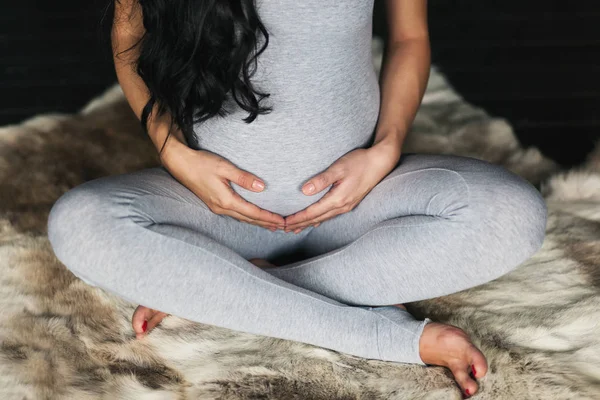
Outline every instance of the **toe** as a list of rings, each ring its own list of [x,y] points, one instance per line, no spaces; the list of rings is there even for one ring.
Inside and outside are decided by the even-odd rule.
[[[137,338],[142,337],[148,329],[148,322],[154,315],[155,311],[149,308],[140,305],[136,309],[132,317],[132,326]]]
[[[457,364],[450,367],[451,372],[452,372],[457,383],[461,389],[462,393],[468,397],[474,394],[478,389],[478,385],[476,381],[471,378],[469,374],[470,368],[467,364],[460,363],[462,364]]]
[[[157,311],[156,312],[148,322],[147,327],[146,333],[150,332],[153,329],[167,316],[170,314],[168,314],[163,312]]]
[[[470,358],[470,369],[472,372],[474,377],[478,379],[483,377],[487,374],[488,368],[487,361],[485,357],[481,351],[473,346]]]

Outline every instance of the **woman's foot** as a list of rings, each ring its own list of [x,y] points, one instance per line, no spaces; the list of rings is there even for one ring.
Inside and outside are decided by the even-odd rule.
[[[487,372],[487,362],[484,355],[472,343],[467,333],[456,326],[433,322],[431,322],[426,325],[420,340],[420,354],[422,359],[426,364],[444,366],[450,369],[462,391],[467,397],[473,395],[478,389],[478,383],[472,378],[482,378]],[[405,306],[401,304],[395,304],[394,306],[407,310]]]
[[[482,378],[487,372],[487,362],[483,354],[471,342],[467,333],[455,326],[435,322],[431,322],[426,325],[420,340],[420,354],[423,361],[427,364],[447,367],[453,374],[463,393],[468,397],[476,393],[478,389],[478,383],[472,378]],[[259,267],[272,267],[276,266],[263,259],[255,258],[248,260]],[[394,306],[407,310],[403,304],[394,304]]]
[[[132,326],[136,335],[137,340],[141,338],[150,331],[162,321],[169,314],[140,305],[139,305],[134,312],[132,318]]]
[[[426,325],[420,340],[420,354],[422,359],[426,364],[443,366],[449,368],[465,396],[471,396],[478,391],[478,383],[472,378],[482,378],[487,372],[487,362],[483,354],[471,342],[467,333],[455,326],[435,322],[431,322]],[[260,267],[276,267],[265,259],[254,258],[249,261]],[[403,304],[394,304],[394,306],[407,310]]]
[[[482,352],[471,342],[468,334],[461,329],[455,326],[434,322],[429,322],[424,329],[420,341],[420,355],[422,360],[427,364],[447,367],[452,373],[455,379],[465,396],[468,397],[476,393],[478,389],[478,384],[474,378],[482,378],[487,372],[488,367],[486,359]]]
[[[163,320],[169,314],[140,305],[139,305],[134,312],[132,319],[132,326],[137,338],[139,339],[149,332]],[[277,266],[264,259],[255,258],[248,260],[252,263],[260,267],[273,267]]]

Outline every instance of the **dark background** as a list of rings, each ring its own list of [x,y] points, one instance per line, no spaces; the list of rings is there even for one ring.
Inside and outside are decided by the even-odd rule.
[[[600,77],[600,0],[579,0],[575,2],[544,0],[453,0],[429,0],[429,11],[433,60],[456,88],[468,101],[510,121],[523,144],[537,146],[546,154],[565,166],[572,166],[582,161],[600,135]],[[15,123],[41,112],[74,112],[116,81],[110,47],[106,20],[100,25],[109,0],[64,1],[30,0],[3,2],[0,24],[0,125]],[[386,38],[385,1],[376,0],[374,34]]]

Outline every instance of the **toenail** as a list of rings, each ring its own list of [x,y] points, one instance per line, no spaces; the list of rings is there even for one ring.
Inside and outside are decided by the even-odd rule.
[[[144,332],[146,332],[147,326],[147,321],[145,320],[142,326],[143,333]]]
[[[477,375],[476,374],[476,370],[474,366],[474,365],[475,364],[471,365],[473,376]]]

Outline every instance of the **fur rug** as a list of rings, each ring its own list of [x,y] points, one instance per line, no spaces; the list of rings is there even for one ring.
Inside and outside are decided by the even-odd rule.
[[[158,165],[157,152],[142,132],[119,87],[114,85],[75,115],[45,114],[16,125],[0,128],[0,373],[0,398],[5,399],[430,399],[461,399],[460,393],[447,369],[366,360],[305,344],[233,331],[170,316],[144,340],[135,340],[129,320],[136,306],[77,279],[54,256],[45,234],[48,211],[60,194],[86,180]],[[600,153],[598,148],[583,167],[565,172],[534,148],[522,149],[508,124],[465,102],[433,68],[428,91],[403,151],[458,154],[480,158],[508,167],[540,187],[548,202],[549,214],[546,239],[542,249],[513,272],[487,284],[452,295],[410,304],[411,312],[466,329],[488,358],[490,368],[475,399],[600,399]],[[381,66],[381,43],[375,39],[373,49],[376,68]]]

